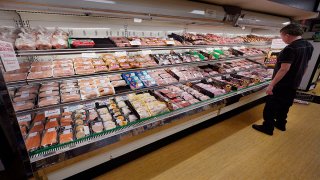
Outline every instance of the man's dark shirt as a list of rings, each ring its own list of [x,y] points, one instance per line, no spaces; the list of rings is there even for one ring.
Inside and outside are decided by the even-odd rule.
[[[283,49],[279,54],[276,65],[274,70],[273,79],[275,75],[279,70],[281,66],[281,63],[287,63],[291,64],[289,71],[285,74],[285,76],[275,85],[278,87],[283,87],[297,89],[299,86],[301,81],[304,74],[304,72],[312,55],[313,49],[314,49],[312,45],[308,41],[301,39],[299,39],[294,41]]]

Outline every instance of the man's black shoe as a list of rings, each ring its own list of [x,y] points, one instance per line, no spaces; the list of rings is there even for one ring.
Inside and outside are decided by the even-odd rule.
[[[274,127],[275,127],[280,130],[282,131],[286,131],[286,126],[285,125],[281,125],[276,122],[275,121]]]
[[[269,130],[264,127],[266,126],[253,124],[252,127],[252,128],[256,130],[264,133],[268,135],[273,135],[273,130]]]

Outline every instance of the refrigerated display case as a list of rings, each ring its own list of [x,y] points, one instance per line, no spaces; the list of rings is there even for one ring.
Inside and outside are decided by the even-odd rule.
[[[255,41],[253,45],[247,42],[249,37],[242,37],[238,34],[228,37],[211,33],[188,33],[181,29],[180,24],[174,25],[170,22],[155,22],[140,26],[134,25],[132,31],[129,24],[123,24],[117,19],[110,22],[115,24],[113,28],[99,27],[90,27],[99,17],[85,17],[61,13],[53,14],[24,11],[18,13],[20,20],[13,22],[24,26],[22,32],[24,36],[36,36],[35,41],[28,44],[25,39],[16,41],[16,53],[21,69],[6,72],[3,66],[1,74],[4,78],[1,87],[5,93],[3,104],[6,114],[11,114],[10,125],[1,123],[1,127],[14,132],[18,149],[26,156],[20,156],[29,174],[33,173],[36,177],[47,176],[54,179],[67,177],[93,167],[153,142],[227,112],[240,106],[264,97],[262,89],[268,85],[271,75],[265,68],[258,63],[249,60],[247,58],[264,57],[265,53],[256,41],[260,41],[264,48],[270,39],[250,36],[250,41]],[[57,35],[63,36],[61,44],[53,49],[52,38]],[[149,27],[162,27],[156,31],[145,31]],[[51,41],[46,40],[44,35],[50,32]],[[179,29],[174,32],[165,30],[172,27]],[[76,22],[66,27],[70,21]],[[43,26],[34,29],[39,23]]]

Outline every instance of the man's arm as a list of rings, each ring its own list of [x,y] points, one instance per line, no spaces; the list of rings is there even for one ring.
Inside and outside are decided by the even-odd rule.
[[[281,66],[279,70],[273,79],[268,87],[266,92],[268,95],[272,95],[273,93],[272,91],[274,86],[282,79],[289,70],[291,66],[291,64],[289,63],[281,63]]]

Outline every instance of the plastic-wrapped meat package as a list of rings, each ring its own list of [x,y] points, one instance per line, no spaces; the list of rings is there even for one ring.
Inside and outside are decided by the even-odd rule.
[[[108,76],[110,80],[111,81],[115,81],[122,80],[122,78],[120,74],[116,75],[110,75]]]
[[[60,123],[61,127],[67,126],[71,126],[73,122],[72,117],[71,119],[71,115],[67,116],[63,116],[60,120]]]
[[[31,100],[32,101],[36,98],[36,94],[32,94],[26,93],[27,94],[22,94],[14,97],[13,100],[15,102],[19,102]]]
[[[25,143],[27,151],[31,151],[36,150],[40,147],[41,137],[39,132],[35,132],[33,133],[29,133],[25,141]]]
[[[76,93],[65,93],[61,94],[61,102],[66,103],[64,102],[69,102],[78,101],[82,98],[80,98],[80,93],[78,92],[74,92]]]
[[[113,87],[127,86],[125,85],[127,85],[125,80],[122,80],[118,81],[112,81],[111,83]]]
[[[36,50],[36,48],[35,37],[29,34],[24,33],[20,33],[19,36],[20,37],[16,39],[15,43],[15,47],[19,50]]]
[[[50,119],[46,122],[45,127],[45,129],[47,129],[59,127],[59,124],[57,118],[52,118],[54,119]]]
[[[54,96],[59,96],[59,91],[55,91],[49,90],[48,91],[44,91],[39,93],[39,98],[49,97]]]
[[[87,90],[82,90],[80,91],[81,95],[81,97],[84,101],[86,99],[90,99],[94,98],[99,97],[99,92],[98,94],[97,89],[85,89]]]
[[[42,67],[43,66],[52,66],[52,61],[36,61],[32,63],[31,66],[31,67],[38,66]]]
[[[70,59],[57,59],[53,61],[53,67],[56,68],[65,68],[70,67],[68,68],[73,68],[73,61]]]
[[[45,83],[41,84],[40,91],[40,92],[52,90],[53,91],[59,90],[59,83],[57,82],[48,82],[50,83]]]
[[[72,129],[65,129],[67,130],[63,130],[59,136],[59,140],[60,144],[66,143],[74,140],[73,136],[73,132]]]
[[[89,111],[89,115],[88,120],[91,121],[96,120],[94,119],[98,118],[98,113],[95,111],[97,110],[91,109],[89,110],[87,111]]]
[[[68,41],[67,43],[68,38],[68,34],[59,29],[56,29],[52,36],[51,40],[52,48],[57,49],[64,49],[68,48]]]
[[[19,88],[18,89],[16,93],[16,96],[23,94],[28,94],[26,93],[32,94],[32,93],[36,94],[38,93],[39,85],[24,85],[26,86],[22,86]]]
[[[42,138],[41,142],[41,146],[44,147],[50,146],[58,143],[57,140],[57,132],[55,128],[51,128],[51,129],[46,130],[43,135]]]
[[[53,77],[58,77],[73,76],[75,74],[74,69],[70,67],[65,67],[67,68],[54,68],[53,73]]]
[[[39,122],[34,122],[32,126],[29,131],[29,133],[38,132],[42,132],[44,130],[44,126],[42,122],[43,121],[37,121]]]
[[[188,93],[186,92],[182,92],[180,96],[185,100],[188,101],[194,99],[194,97]]]
[[[13,108],[14,106],[15,111],[19,111],[33,109],[34,107],[34,102],[32,101],[23,101],[19,102],[13,103]]]
[[[25,80],[26,80],[27,76],[27,72],[21,73],[13,73],[5,72],[4,74],[4,78],[6,82],[20,81]]]
[[[78,66],[80,67],[76,67],[75,70],[76,74],[82,75],[87,74],[91,74],[95,73],[95,70],[93,66]]]
[[[104,65],[102,66],[95,66],[94,68],[96,73],[97,72],[101,72],[108,71],[108,68]]]
[[[60,100],[60,96],[49,96],[51,97],[40,98],[38,104],[39,107],[42,107],[52,105],[59,104]]]
[[[40,32],[41,33],[37,35],[36,44],[36,48],[39,50],[47,50],[52,49],[52,45],[50,41],[51,41],[51,35],[50,33],[46,33]]]
[[[50,71],[35,72],[30,72],[27,77],[27,79],[39,79],[48,78],[53,76],[52,70],[48,70]]]
[[[114,90],[113,86],[108,86],[110,87],[105,87],[101,88],[103,87],[98,88],[98,89],[100,96],[112,95],[115,94],[115,90]]]

